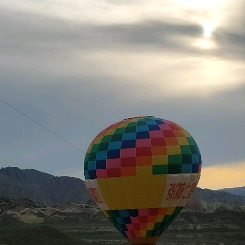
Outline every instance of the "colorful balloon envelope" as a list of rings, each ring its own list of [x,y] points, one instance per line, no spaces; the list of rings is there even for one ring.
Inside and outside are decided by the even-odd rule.
[[[156,241],[177,215],[185,204],[197,185],[200,177],[201,165],[201,157],[199,149],[195,141],[187,131],[177,124],[173,122],[151,116],[143,116],[141,117],[129,118],[116,123],[108,127],[99,133],[93,140],[88,148],[85,158],[84,166],[85,182],[87,189],[99,207],[130,244],[156,244]]]

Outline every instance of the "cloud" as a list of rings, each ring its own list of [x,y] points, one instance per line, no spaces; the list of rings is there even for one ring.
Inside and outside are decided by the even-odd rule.
[[[117,51],[119,52],[93,52],[89,53],[88,58],[93,65],[97,70],[114,77],[117,77],[120,82],[128,81],[132,84],[134,84],[131,88],[137,87],[143,89],[144,87],[146,91],[155,91],[152,94],[152,98],[157,97],[167,96],[167,97],[196,95],[197,97],[210,96],[222,90],[226,91],[244,84],[244,79],[242,74],[243,66],[243,62],[231,64],[227,61],[216,59],[211,59],[207,57],[191,57],[168,52],[153,53],[145,51],[144,53],[124,52]],[[133,90],[134,96],[138,96]],[[197,93],[197,91],[202,91],[201,93]],[[226,66],[226,70],[222,68]]]
[[[218,0],[206,1],[181,1],[177,0],[168,2],[154,0],[150,2],[145,0],[135,1],[105,1],[97,0],[91,1],[87,0],[83,1],[55,0],[37,1],[23,0],[20,5],[19,1],[14,0],[2,3],[2,13],[3,23],[8,23],[6,30],[12,30],[17,39],[18,43],[22,43],[22,52],[41,53],[44,48],[51,54],[61,46],[65,51],[72,42],[74,51],[78,48],[87,49],[132,49],[140,51],[145,50],[168,50],[190,54],[223,56],[229,59],[231,57],[243,59],[244,55],[244,31],[243,24],[245,20],[244,14],[245,8],[244,1],[222,1]],[[213,40],[205,40],[202,33],[206,26],[211,23],[213,27]],[[14,50],[18,52],[17,46],[9,38],[5,41],[10,46],[3,49],[10,53]],[[49,54],[50,63],[55,62]],[[48,61],[43,56],[43,62]],[[54,41],[56,45],[50,46]],[[59,53],[63,52],[59,49]]]
[[[244,36],[244,10],[243,1],[188,1],[130,1],[79,1],[57,0],[35,1],[25,0],[21,2],[15,0],[2,2],[0,10],[1,33],[0,50],[0,96],[42,124],[85,150],[92,138],[102,129],[112,123],[127,117],[138,115],[153,115],[172,120],[187,128],[200,145],[204,167],[219,162],[241,161],[244,151],[243,147],[244,143],[243,134],[245,121],[244,114]],[[3,146],[0,157],[23,166],[31,166],[33,160],[40,170],[51,169],[65,169],[69,161],[76,167],[80,166],[83,155],[75,153],[72,149],[63,150],[51,135],[42,131],[4,105],[0,105],[3,113],[1,141]],[[206,38],[202,29],[208,24],[212,23],[212,35]]]
[[[243,161],[241,162],[232,162],[228,164],[224,165],[223,164],[207,167],[202,168],[201,178],[199,182],[198,186],[202,188],[215,189],[229,188],[243,186],[245,185],[245,178],[244,174],[245,168],[245,162]]]
[[[244,83],[243,76],[243,60],[230,63],[230,59],[222,60],[218,57],[212,56],[212,52],[203,56],[200,50],[190,44],[191,38],[195,39],[200,31],[200,27],[196,24],[186,22],[181,24],[167,22],[162,20],[152,21],[143,21],[129,25],[125,24],[109,24],[103,25],[70,23],[65,20],[35,14],[15,15],[11,12],[5,11],[2,16],[5,36],[6,40],[3,44],[2,64],[4,68],[9,67],[27,72],[45,73],[58,77],[70,76],[76,79],[80,77],[80,82],[94,79],[100,76],[114,80],[120,81],[120,83],[129,84],[134,95],[139,87],[143,88],[147,91],[153,91],[156,97],[177,95],[194,94],[198,90],[204,91],[199,96],[212,94],[214,92],[240,85]],[[225,50],[232,50],[227,47],[234,47],[240,55],[243,48],[242,36],[226,41]],[[45,79],[41,82],[60,80],[58,79]],[[230,51],[221,53],[228,56]],[[153,83],[157,89],[151,88]],[[52,4],[59,4],[54,0]],[[230,57],[234,58],[234,52]],[[224,50],[221,46],[219,50]],[[191,72],[195,69],[196,73]],[[241,40],[236,42],[233,40]]]
[[[177,94],[182,95],[196,93],[196,90],[202,90],[202,96],[209,95],[221,90],[239,86],[244,83],[243,69],[244,65],[243,53],[244,41],[244,34],[224,33],[220,36],[216,35],[214,39],[217,47],[213,50],[208,50],[204,52],[201,48],[196,46],[201,35],[201,26],[191,22],[177,23],[164,20],[145,20],[131,24],[103,24],[105,25],[71,23],[66,20],[61,20],[54,17],[42,16],[34,14],[20,15],[13,16],[13,11],[4,11],[2,16],[2,29],[5,39],[2,43],[0,64],[5,68],[18,69],[27,72],[47,73],[53,76],[64,77],[64,76],[81,77],[81,81],[96,76],[106,75],[123,82],[134,84],[137,88],[143,84],[148,92],[153,82],[158,89],[157,96]],[[28,21],[32,18],[36,21]]]
[[[214,19],[220,22],[234,17],[239,18],[236,16],[242,17],[242,13],[243,1],[236,1],[235,5],[233,1],[210,0],[202,1],[183,1],[175,0],[170,2],[154,0],[150,2],[146,0],[127,1],[99,0],[90,1],[90,0],[79,1],[59,0],[34,1],[30,0],[24,0],[21,2],[14,0],[2,3],[2,7],[9,9],[14,9],[21,12],[32,12],[40,15],[53,16],[57,16],[61,18],[86,23],[131,23],[140,21],[151,18],[175,21],[180,21],[182,22],[188,19],[194,22],[202,23],[202,21],[209,19]]]

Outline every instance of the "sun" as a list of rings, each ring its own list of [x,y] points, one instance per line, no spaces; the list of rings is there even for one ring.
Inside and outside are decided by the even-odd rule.
[[[211,38],[212,34],[214,30],[214,24],[210,22],[209,23],[205,23],[203,26],[203,36],[208,39]]]
[[[202,26],[203,32],[201,37],[195,40],[194,45],[202,49],[212,49],[216,47],[215,41],[213,40],[212,36],[216,26],[215,21],[207,21],[202,24]]]

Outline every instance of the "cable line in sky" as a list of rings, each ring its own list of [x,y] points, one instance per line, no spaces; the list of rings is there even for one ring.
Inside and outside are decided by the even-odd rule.
[[[41,124],[24,113],[7,102],[0,98],[0,102],[1,101],[19,113],[33,122],[47,131],[52,134],[59,138],[59,139],[63,141],[80,151],[84,153],[85,153],[84,151],[68,141],[51,130]]]

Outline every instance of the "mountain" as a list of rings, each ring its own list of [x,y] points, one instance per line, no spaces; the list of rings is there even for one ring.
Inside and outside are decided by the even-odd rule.
[[[75,203],[86,203],[86,201],[90,199],[90,197],[87,191],[84,181],[80,179],[71,177],[56,177],[50,174],[45,173],[32,169],[28,169],[22,170],[16,167],[7,167],[0,169],[0,196],[12,199],[16,199],[27,198],[32,200],[36,202],[46,203],[48,205],[55,205],[72,202]]]
[[[207,213],[216,211],[221,210],[229,210],[241,212],[239,211],[245,211],[245,197],[239,196],[223,191],[214,190],[206,189],[202,189],[197,187],[192,195],[183,211],[190,211],[205,212]]]
[[[241,197],[224,191],[219,191],[207,189],[202,189],[197,187],[194,192],[192,196],[192,198],[197,200],[201,200],[214,203],[216,202],[220,202],[225,204],[238,206],[241,205],[245,205],[245,197]]]
[[[72,177],[58,177],[32,169],[28,169],[22,170],[16,167],[0,168],[0,197],[3,197],[11,199],[19,199],[26,198],[38,203],[44,203],[51,206],[71,203],[82,204],[91,202],[91,198],[87,191],[84,181],[80,179]],[[245,211],[245,196],[239,196],[223,191],[217,191],[206,189],[196,188],[196,189],[190,199],[183,211],[209,212],[213,212],[217,210],[222,210]]]
[[[219,191],[223,191],[228,192],[232,194],[240,196],[244,196],[245,198],[245,186],[241,187],[229,188],[220,189]]]

